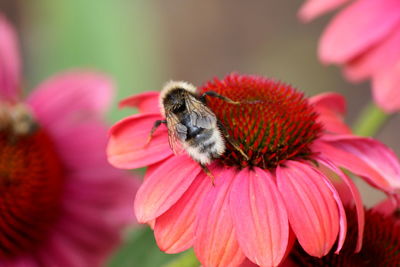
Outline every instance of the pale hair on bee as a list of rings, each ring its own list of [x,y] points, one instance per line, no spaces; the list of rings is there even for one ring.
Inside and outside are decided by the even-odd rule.
[[[194,160],[199,163],[202,168],[214,181],[214,177],[206,166],[214,160],[222,156],[226,149],[226,140],[248,160],[247,156],[232,137],[228,133],[226,129],[207,105],[206,100],[206,96],[215,97],[223,100],[230,104],[240,104],[240,102],[234,101],[229,98],[212,91],[208,91],[201,95],[199,95],[196,87],[188,82],[180,81],[168,81],[160,92],[159,105],[161,113],[165,118],[165,120],[157,120],[150,132],[149,141],[156,130],[161,124],[166,124],[168,131],[169,143],[171,148],[176,155],[185,152]]]

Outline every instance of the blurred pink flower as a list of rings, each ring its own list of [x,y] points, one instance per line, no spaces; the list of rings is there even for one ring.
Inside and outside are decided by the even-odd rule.
[[[322,62],[343,65],[345,75],[349,80],[355,82],[371,78],[373,94],[376,103],[387,112],[400,111],[400,0],[355,0],[336,15],[326,29],[321,38],[319,46],[319,57]],[[349,0],[308,0],[299,11],[301,20],[308,21],[342,4]]]
[[[86,71],[72,71],[55,76],[42,84],[25,100],[20,98],[20,62],[15,33],[4,17],[0,16],[0,196],[0,265],[13,267],[46,266],[99,266],[120,241],[122,228],[135,221],[131,207],[135,191],[138,187],[136,180],[115,169],[107,163],[105,152],[107,137],[106,125],[101,119],[111,97],[113,88],[109,79],[103,75]]]
[[[236,101],[261,100],[251,104],[232,105],[215,98],[207,97],[208,105],[251,159],[246,159],[228,144],[224,155],[208,166],[215,177],[215,187],[196,162],[186,155],[174,155],[169,146],[167,128],[163,125],[156,131],[150,143],[145,145],[154,121],[162,119],[158,105],[159,92],[149,92],[136,95],[121,102],[121,106],[139,107],[140,112],[117,123],[111,130],[108,148],[108,159],[115,166],[126,169],[150,166],[135,199],[135,211],[139,223],[149,223],[154,229],[156,241],[161,249],[168,253],[176,253],[192,247],[203,266],[239,266],[246,258],[261,266],[277,266],[291,247],[291,235],[295,236],[305,251],[311,255],[318,257],[326,255],[337,241],[336,252],[341,249],[346,237],[347,222],[341,198],[333,184],[338,182],[347,188],[357,209],[358,232],[357,251],[361,248],[364,223],[362,203],[358,191],[349,177],[339,169],[345,168],[360,176],[374,186],[390,194],[398,193],[400,186],[400,166],[397,158],[390,149],[373,139],[354,136],[343,122],[345,103],[341,95],[330,93],[317,96],[309,100],[290,86],[261,77],[231,74],[223,80],[216,79],[202,87],[199,92],[214,91]]]

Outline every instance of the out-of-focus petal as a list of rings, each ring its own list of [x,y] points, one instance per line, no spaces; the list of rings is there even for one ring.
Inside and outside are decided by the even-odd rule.
[[[288,219],[285,206],[283,201],[274,182],[274,178],[270,173],[255,167],[252,171],[245,169],[240,172],[235,178],[230,195],[230,204],[231,212],[234,223],[236,234],[240,247],[248,259],[261,266],[278,266],[286,252],[289,232]]]
[[[199,209],[206,194],[212,187],[211,179],[202,171],[195,179],[190,187],[178,201],[167,211],[156,219],[156,222],[154,230],[155,237],[159,248],[167,253],[179,253],[189,248],[193,245],[195,228],[195,222]],[[214,169],[210,167],[210,171],[214,173]]]
[[[361,1],[356,1],[338,14],[327,27],[321,38],[319,49],[319,56],[322,61],[326,63],[344,63],[350,60],[388,35],[400,21],[400,6],[397,0],[363,0]]]
[[[364,53],[360,56],[346,63],[345,68],[345,74],[348,79],[355,82],[360,81],[377,72],[379,72],[384,69],[390,68],[398,62],[400,61],[400,22],[397,26],[397,31],[396,29],[377,45],[371,48]]]
[[[151,141],[148,143],[149,134],[156,120],[162,119],[159,113],[155,114],[146,113],[148,114],[137,114],[126,118],[120,121],[113,126],[110,131],[110,136],[107,151],[108,159],[111,164],[119,168],[132,169],[147,166],[147,165],[156,163],[172,155],[173,153],[169,146],[167,128],[162,124],[153,135]]]
[[[119,107],[122,108],[129,107],[138,108],[138,110],[142,113],[156,113],[160,111],[159,104],[159,92],[155,91],[148,91],[150,92],[146,92],[134,95],[123,100],[119,103]]]
[[[344,123],[343,117],[346,111],[346,103],[345,99],[342,95],[335,93],[323,93],[310,98],[310,102],[318,113],[319,114],[318,121],[323,124],[325,130],[332,133],[341,134],[347,134],[351,133],[351,129]]]
[[[357,244],[354,252],[358,252],[361,250],[362,244],[365,220],[365,212],[362,201],[361,196],[356,186],[352,180],[341,170],[329,160],[325,159],[323,155],[318,155],[318,163],[324,165],[339,176],[343,182],[347,187],[351,195],[351,198],[354,202],[356,208],[358,228],[358,233]],[[344,234],[341,228],[341,232],[339,236],[339,244],[343,242],[346,234],[344,231]],[[338,246],[337,252],[339,252],[341,246]]]
[[[285,202],[290,224],[300,244],[307,253],[313,256],[320,257],[325,255],[329,252],[336,240],[339,230],[339,217],[337,204],[331,189],[327,185],[325,181],[327,179],[321,172],[314,168],[301,162],[291,161],[287,161],[284,166],[278,166],[277,171],[277,182],[278,188]]]
[[[233,181],[235,177],[235,172],[228,168],[223,170],[216,176],[215,185],[207,194],[199,211],[196,228],[194,250],[200,262],[206,267],[223,267],[227,266],[234,267],[239,265],[246,258],[240,248],[237,240],[229,205],[229,197]]]
[[[145,223],[157,217],[162,214],[178,201],[187,190],[201,170],[198,164],[185,154],[168,159],[156,170],[151,175],[151,177],[147,177],[144,181],[137,193],[134,206],[136,217],[140,223]]]
[[[373,94],[375,102],[385,111],[389,113],[395,112],[400,110],[400,59],[397,64],[389,68],[385,68],[380,70],[373,78],[372,82]]]
[[[319,16],[336,8],[348,1],[349,0],[307,0],[301,7],[298,14],[299,18],[304,22],[308,22]]]
[[[392,150],[381,143],[371,138],[359,137],[348,135],[343,135],[339,136],[325,136],[323,141],[314,142],[312,151],[319,152],[325,157],[337,165],[343,167],[364,178],[368,182],[374,186],[383,190],[389,193],[393,193],[400,192],[400,165],[398,159]]]
[[[392,215],[399,207],[399,203],[397,203],[397,200],[392,198],[387,198],[373,207],[372,210],[373,210],[380,213],[385,216]]]
[[[13,28],[5,18],[0,13],[0,100],[12,101],[16,101],[18,97],[19,92],[20,80],[20,59],[18,49],[17,41],[17,37],[15,33]]]
[[[41,84],[30,96],[27,101],[32,107],[35,113],[36,117],[40,118],[43,126],[48,127],[64,127],[69,124],[70,125],[80,121],[85,121],[93,117],[100,118],[106,110],[112,99],[114,89],[111,80],[106,76],[98,73],[81,70],[75,70],[56,75]]]

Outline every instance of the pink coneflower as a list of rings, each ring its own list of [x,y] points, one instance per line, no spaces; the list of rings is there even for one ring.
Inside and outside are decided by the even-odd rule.
[[[345,76],[352,81],[360,81],[370,78],[372,82],[373,95],[376,103],[387,112],[400,111],[400,0],[356,0],[351,3],[337,15],[333,19],[326,29],[321,38],[319,48],[319,56],[322,62],[343,65]],[[300,17],[306,21],[310,20],[342,4],[349,0],[308,0],[300,10]]]
[[[20,87],[19,57],[16,46],[16,38],[12,28],[4,18],[0,16],[0,194],[0,266],[48,266],[99,266],[118,243],[123,226],[132,221],[130,202],[137,187],[135,180],[112,168],[107,162],[104,152],[107,140],[106,126],[101,119],[111,96],[113,88],[108,78],[96,73],[73,71],[56,76],[41,84],[25,101],[20,98]]]
[[[208,167],[215,178],[215,186],[196,162],[186,155],[174,155],[169,146],[167,127],[161,126],[155,133],[150,143],[145,144],[155,120],[162,120],[158,105],[158,92],[147,92],[124,100],[120,106],[137,106],[141,113],[122,120],[112,128],[108,148],[109,162],[120,168],[136,168],[150,165],[143,184],[138,191],[135,202],[135,212],[140,223],[149,223],[154,229],[156,240],[160,248],[167,253],[176,253],[192,247],[203,266],[237,266],[247,258],[260,266],[278,266],[292,244],[293,235],[308,254],[318,257],[326,255],[337,241],[336,251],[340,251],[345,240],[347,228],[343,203],[330,178],[340,179],[347,187],[357,208],[358,228],[357,251],[361,246],[364,223],[362,206],[359,194],[353,183],[338,167],[343,167],[362,177],[373,185],[390,194],[396,193],[400,185],[400,167],[396,156],[386,147],[373,139],[354,136],[344,124],[341,117],[344,111],[344,99],[336,94],[327,94],[308,99],[288,85],[258,76],[244,76],[233,74],[222,80],[215,79],[199,89],[199,93],[213,91],[244,104],[234,105],[215,98],[207,97],[207,104],[249,157],[249,161],[228,144],[226,152]]]
[[[348,267],[371,266],[398,266],[400,263],[400,219],[398,210],[394,209],[389,213],[387,209],[382,211],[379,205],[366,211],[365,216],[365,220],[364,243],[363,247],[359,253],[354,254],[354,250],[357,240],[357,220],[353,209],[347,209],[349,224],[346,241],[340,254],[335,254],[333,250],[325,256],[321,258],[317,258],[310,256],[302,250],[300,246],[295,245],[287,261],[281,266],[290,267],[288,266],[316,267],[320,266],[325,267],[329,266],[334,267]]]
[[[365,226],[363,240],[363,246],[360,252],[354,253],[357,242],[357,217],[354,209],[346,206],[346,213],[348,216],[348,229],[345,243],[340,253],[336,255],[335,250],[331,250],[325,257],[318,258],[308,255],[298,243],[293,247],[289,256],[280,266],[283,267],[352,267],[369,266],[373,267],[378,266],[398,266],[400,263],[400,220],[399,211],[390,200],[382,203],[365,211]],[[258,266],[246,260],[240,267],[255,267]]]

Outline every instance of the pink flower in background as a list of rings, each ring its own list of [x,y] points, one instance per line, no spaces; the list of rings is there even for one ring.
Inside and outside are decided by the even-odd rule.
[[[102,117],[111,97],[113,88],[109,79],[101,74],[85,71],[72,71],[55,76],[43,83],[25,100],[20,98],[20,64],[14,31],[5,19],[0,16],[0,193],[0,265],[17,267],[42,266],[99,266],[120,241],[122,228],[134,220],[130,205],[137,187],[136,179],[112,168],[107,162],[105,152],[107,131]]]
[[[199,92],[214,91],[233,100],[251,104],[232,105],[215,98],[207,98],[208,105],[250,158],[246,159],[228,144],[226,153],[208,167],[215,177],[215,187],[196,162],[186,155],[174,155],[169,145],[167,128],[163,125],[156,131],[150,143],[145,145],[154,121],[163,119],[158,106],[159,92],[149,92],[136,95],[121,102],[121,106],[137,107],[140,112],[119,122],[111,129],[108,147],[108,159],[115,166],[126,169],[133,169],[150,165],[135,200],[135,212],[140,223],[149,223],[154,229],[155,237],[160,249],[168,253],[177,253],[192,247],[203,266],[237,266],[247,259],[261,266],[277,266],[282,260],[292,244],[290,236],[291,231],[308,254],[318,257],[326,255],[337,241],[336,251],[340,251],[345,240],[347,228],[347,221],[342,202],[332,182],[333,177],[348,189],[357,210],[358,233],[357,250],[361,249],[362,235],[364,224],[362,203],[358,192],[351,180],[338,167],[346,168],[388,194],[395,194],[400,189],[400,166],[398,160],[391,150],[373,139],[354,136],[343,122],[342,117],[345,107],[343,98],[336,94],[319,95],[308,100],[290,86],[261,77],[231,74],[223,80],[216,79],[202,87]]]
[[[357,240],[357,222],[354,210],[350,208],[346,209],[349,220],[347,238],[343,248],[340,254],[336,254],[333,250],[328,254],[321,258],[312,257],[303,251],[300,246],[296,245],[288,258],[282,265],[282,267],[295,267],[299,266],[304,267],[316,267],[335,266],[339,267],[343,266],[398,266],[400,262],[400,219],[398,215],[398,211],[391,200],[387,200],[376,206],[367,210],[365,214],[365,220],[364,243],[362,250],[358,253],[354,255],[354,250]]]
[[[356,82],[371,78],[373,94],[376,103],[387,112],[400,111],[400,0],[355,0],[336,15],[326,29],[321,38],[319,46],[319,57],[322,62],[343,65],[345,76],[351,81]],[[304,21],[308,21],[340,5],[349,0],[308,0],[301,9],[299,15]]]

